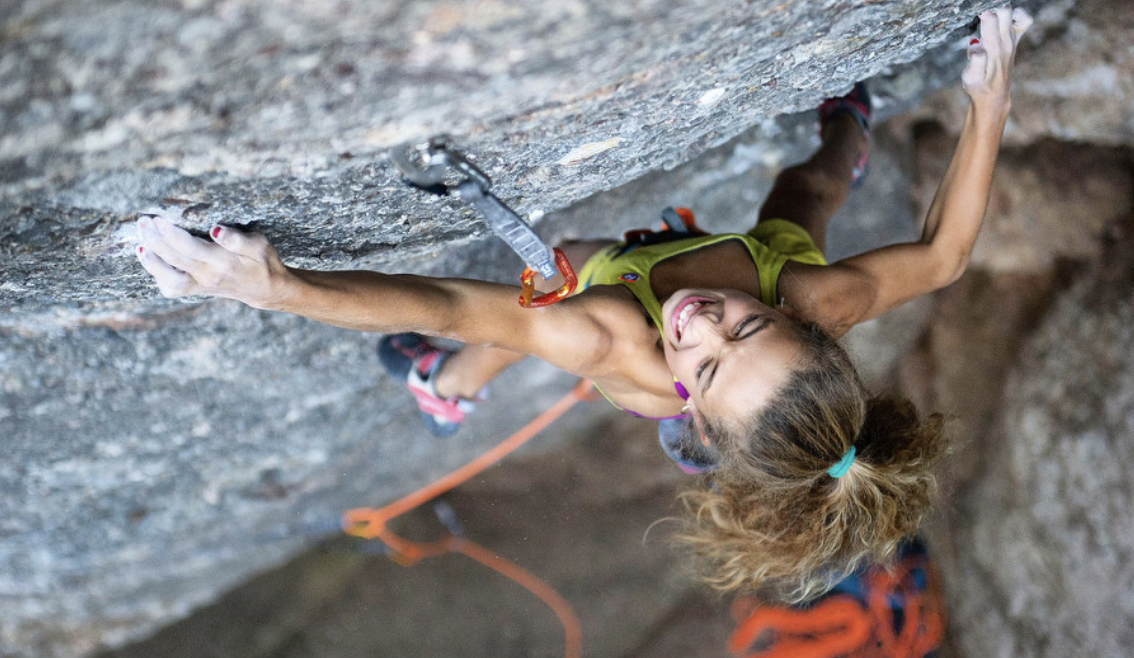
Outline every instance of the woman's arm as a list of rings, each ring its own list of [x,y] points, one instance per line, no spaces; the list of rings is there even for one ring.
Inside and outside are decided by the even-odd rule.
[[[613,310],[600,299],[570,298],[547,308],[525,309],[519,306],[517,287],[478,281],[385,274],[367,271],[320,272],[287,268],[264,237],[225,227],[214,227],[210,233],[212,242],[195,237],[161,217],[139,219],[139,259],[165,296],[209,295],[237,300],[255,308],[287,312],[349,329],[390,333],[408,331],[456,339],[469,344],[491,345],[536,356],[570,372],[586,376],[595,371],[610,345],[610,329],[604,315]]]
[[[809,284],[817,288],[813,302],[826,323],[839,334],[855,324],[876,317],[914,298],[954,282],[964,271],[985,215],[995,164],[1010,105],[1010,78],[1018,39],[1031,25],[1031,17],[1023,10],[1005,8],[981,14],[979,41],[974,39],[969,49],[969,63],[962,75],[963,86],[971,100],[956,150],[925,219],[922,236],[917,242],[894,245],[851,257],[810,273]]]

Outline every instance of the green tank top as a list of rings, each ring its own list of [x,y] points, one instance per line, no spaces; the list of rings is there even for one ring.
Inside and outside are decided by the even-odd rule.
[[[579,290],[596,285],[622,285],[629,289],[643,306],[658,329],[662,328],[661,305],[650,285],[650,272],[655,265],[664,260],[729,240],[740,240],[751,254],[759,279],[761,302],[774,307],[778,301],[777,286],[780,273],[788,257],[774,251],[748,234],[726,233],[694,237],[657,244],[637,247],[620,243],[607,248],[589,259],[579,273]]]

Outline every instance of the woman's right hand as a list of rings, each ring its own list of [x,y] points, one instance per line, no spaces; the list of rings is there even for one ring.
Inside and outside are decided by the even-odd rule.
[[[142,265],[154,279],[162,296],[173,298],[194,295],[206,295],[234,299],[254,307],[264,309],[277,307],[282,295],[282,284],[289,276],[289,271],[283,264],[274,248],[259,234],[244,233],[236,229],[217,225],[209,230],[210,241],[195,237],[159,214],[143,214],[138,221],[138,233],[141,243],[136,253]]]

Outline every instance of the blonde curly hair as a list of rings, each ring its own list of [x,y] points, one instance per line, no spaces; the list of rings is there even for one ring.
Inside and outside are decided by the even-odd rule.
[[[870,398],[846,352],[816,324],[800,326],[805,346],[801,363],[778,393],[742,428],[700,417],[702,429],[721,454],[720,466],[701,487],[680,495],[688,514],[685,531],[676,538],[690,546],[701,563],[701,579],[718,590],[752,589],[766,599],[798,604],[827,592],[840,578],[867,562],[884,562],[893,556],[900,542],[916,531],[937,488],[931,468],[948,447],[940,414],[922,420],[911,402],[888,397]],[[857,452],[846,474],[834,479],[827,471],[854,446]]]

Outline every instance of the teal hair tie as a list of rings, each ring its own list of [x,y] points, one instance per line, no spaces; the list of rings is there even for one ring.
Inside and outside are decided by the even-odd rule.
[[[844,475],[849,469],[855,458],[856,452],[856,448],[852,445],[841,459],[826,471],[832,478],[838,478]]]

